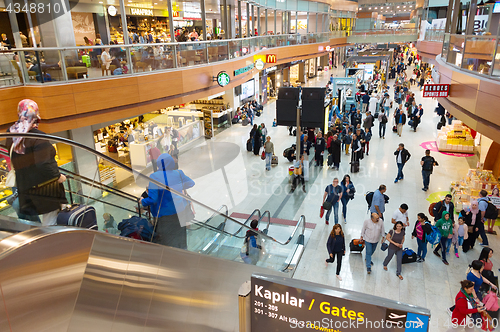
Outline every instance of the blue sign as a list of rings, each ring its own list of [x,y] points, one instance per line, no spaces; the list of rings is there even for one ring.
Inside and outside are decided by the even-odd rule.
[[[419,332],[428,331],[429,320],[428,316],[421,315],[409,312],[408,312],[405,325],[405,332]]]

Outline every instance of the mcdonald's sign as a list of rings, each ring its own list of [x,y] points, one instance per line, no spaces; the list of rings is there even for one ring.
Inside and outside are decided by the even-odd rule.
[[[276,63],[277,59],[277,58],[276,54],[267,54],[266,57],[266,63]]]

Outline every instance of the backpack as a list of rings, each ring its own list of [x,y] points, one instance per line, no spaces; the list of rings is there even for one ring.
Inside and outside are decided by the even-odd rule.
[[[368,211],[371,207],[371,206],[373,198],[374,192],[368,192],[365,194],[365,198],[368,205]]]
[[[489,201],[487,201],[487,205],[488,203],[485,213],[484,218],[488,219],[492,219],[494,220],[498,218],[498,209]]]
[[[427,242],[433,244],[431,245],[435,245],[439,243],[441,239],[441,234],[439,230],[436,226],[432,226],[431,229],[431,233],[427,235],[426,236],[426,240]]]
[[[432,171],[433,169],[433,161],[432,157],[428,157],[430,158],[426,158],[423,165],[423,170],[426,171]]]
[[[384,124],[386,124],[388,121],[388,119],[386,115],[384,114],[383,114],[381,119],[381,123]]]

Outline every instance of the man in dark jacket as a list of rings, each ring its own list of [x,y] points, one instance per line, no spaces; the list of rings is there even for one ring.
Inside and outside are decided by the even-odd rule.
[[[316,141],[314,145],[315,150],[315,154],[316,166],[319,166],[323,167],[324,162],[324,158],[323,158],[326,145],[325,139],[322,137],[322,133],[320,131],[317,136]]]
[[[368,93],[365,93],[362,97],[362,103],[363,101],[362,107],[363,113],[365,113],[368,107],[369,103],[370,97]]]
[[[360,124],[361,124],[362,118],[362,116],[360,111],[358,108],[357,112],[351,115],[351,124],[355,129],[359,123]]]
[[[396,160],[398,169],[398,173],[394,183],[396,183],[404,178],[403,172],[402,171],[405,164],[410,158],[411,156],[409,152],[404,148],[404,144],[400,143],[397,150],[394,153],[395,157],[396,155]]]
[[[433,208],[433,212],[434,220],[437,221],[442,218],[442,216],[444,212],[448,212],[450,215],[451,220],[454,220],[454,205],[452,201],[452,197],[451,194],[447,194],[444,200],[436,203]]]

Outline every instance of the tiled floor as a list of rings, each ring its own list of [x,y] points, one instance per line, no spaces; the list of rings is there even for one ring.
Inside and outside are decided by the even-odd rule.
[[[209,141],[199,140],[196,148],[182,154],[180,158],[180,168],[197,183],[189,192],[191,196],[210,207],[217,208],[223,204],[227,205],[230,213],[235,212],[251,214],[254,209],[269,210],[273,218],[296,219],[305,214],[307,222],[317,224],[310,234],[304,254],[297,268],[294,278],[345,288],[428,308],[432,314],[432,331],[446,331],[445,322],[449,317],[445,309],[452,304],[459,287],[458,282],[465,278],[466,265],[478,257],[482,247],[478,246],[466,254],[460,253],[460,258],[450,257],[450,265],[446,266],[432,253],[430,246],[426,262],[403,265],[402,274],[405,280],[401,281],[395,275],[395,258],[390,264],[387,272],[381,268],[385,253],[378,248],[374,256],[374,265],[372,275],[367,275],[364,263],[364,254],[347,253],[343,260],[342,281],[335,279],[335,264],[325,267],[327,238],[332,226],[328,226],[318,217],[324,189],[334,178],[349,174],[349,156],[343,156],[340,171],[311,167],[311,181],[306,185],[307,193],[298,190],[293,194],[289,194],[288,168],[290,164],[282,155],[282,151],[295,142],[295,137],[289,135],[286,127],[271,127],[275,114],[275,102],[266,105],[262,118],[256,118],[256,123],[265,123],[275,147],[275,153],[279,158],[279,165],[267,172],[263,161],[245,148],[251,126],[235,125]],[[370,143],[370,155],[361,161],[361,171],[351,176],[357,192],[355,199],[348,204],[347,224],[342,222],[347,242],[359,236],[363,221],[368,218],[364,193],[377,189],[380,184],[385,184],[390,201],[386,208],[385,231],[391,229],[390,220],[391,216],[401,203],[408,203],[411,226],[410,234],[418,212],[427,213],[429,204],[427,199],[431,193],[449,190],[450,181],[461,178],[477,161],[477,157],[455,157],[431,152],[441,166],[436,167],[427,194],[421,190],[422,184],[420,160],[424,153],[421,143],[435,140],[438,117],[433,113],[437,101],[423,97],[414,86],[418,103],[423,103],[424,115],[416,133],[405,125],[401,139],[391,131],[392,115],[389,121],[385,140],[378,137],[378,120],[373,129],[375,134]],[[397,172],[394,152],[401,141],[413,156],[404,168],[405,179],[396,184],[393,182]],[[330,75],[326,73],[309,81],[308,86],[324,86]],[[212,213],[201,206],[195,208],[199,219]],[[416,241],[407,233],[405,247],[416,249]],[[500,249],[496,241],[496,236],[489,236],[493,250]],[[500,262],[494,255],[493,260],[495,268],[500,267]],[[137,185],[131,185],[125,190],[138,191]],[[333,73],[337,76],[343,76],[343,70],[339,69]],[[282,233],[288,230],[284,227],[278,227]],[[393,88],[390,81],[392,95]]]

